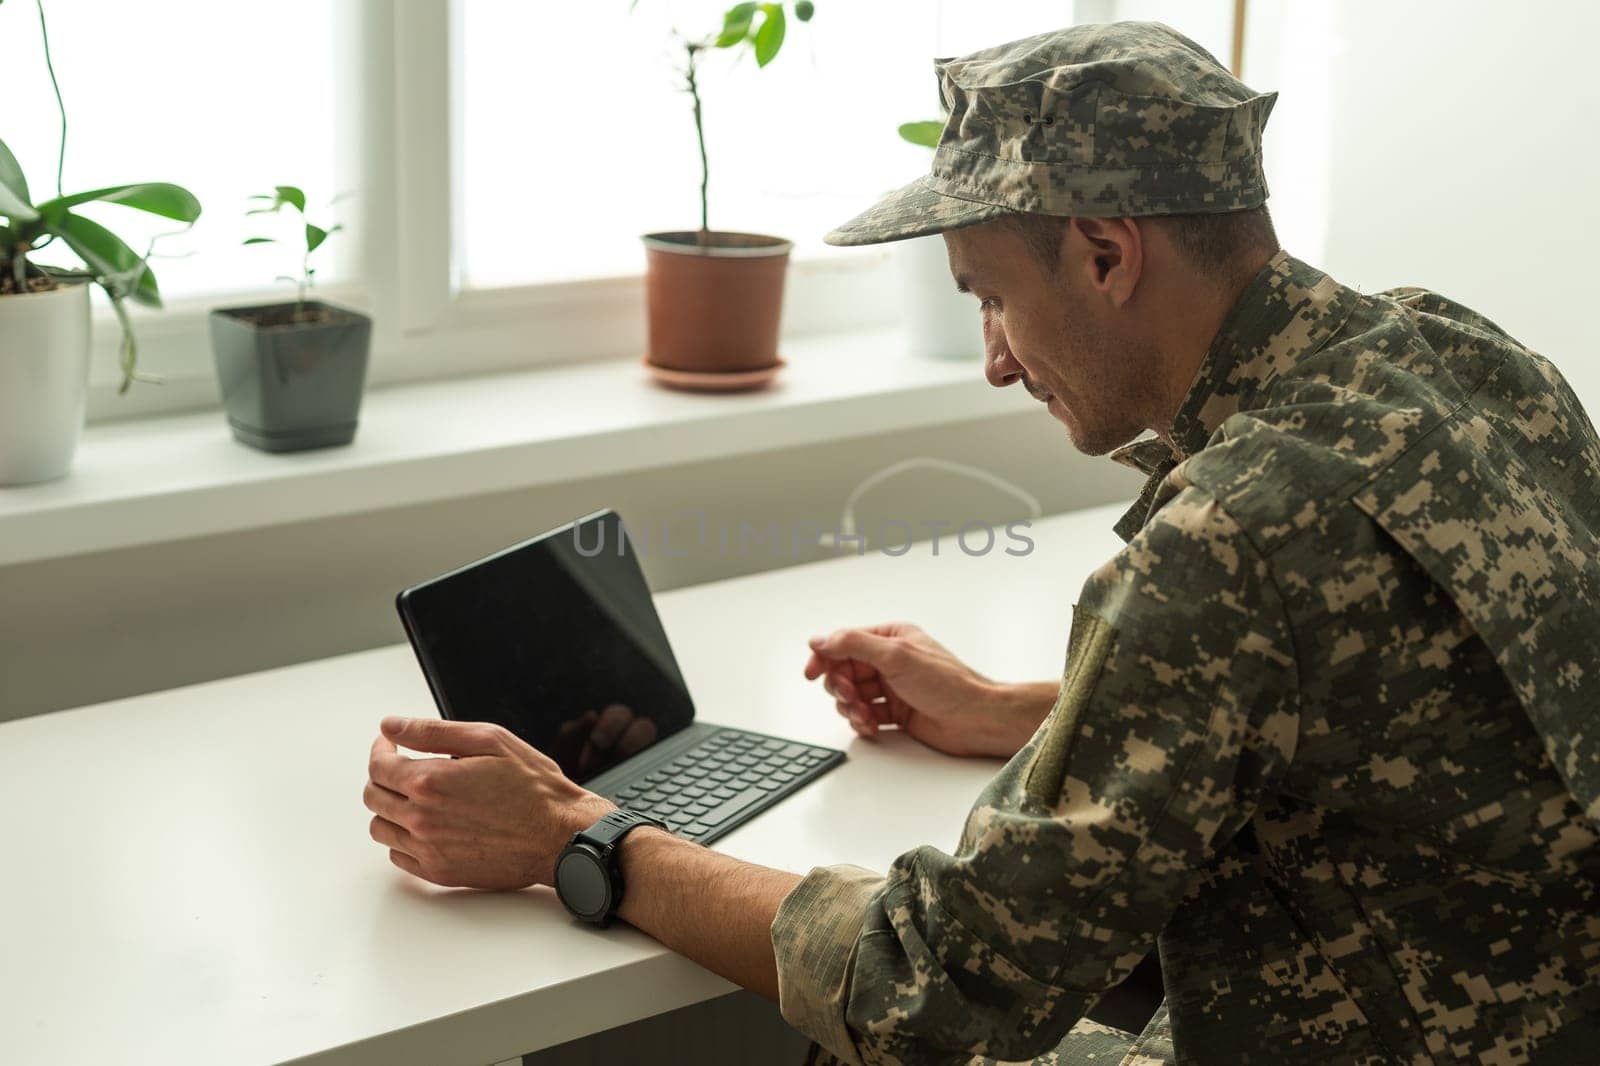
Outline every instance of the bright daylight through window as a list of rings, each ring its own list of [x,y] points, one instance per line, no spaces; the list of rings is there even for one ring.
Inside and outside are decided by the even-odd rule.
[[[524,3],[519,0],[471,0],[460,5],[458,68],[460,141],[457,254],[467,287],[490,288],[584,277],[637,274],[643,266],[640,234],[698,226],[699,166],[689,97],[681,89],[682,50],[673,33],[702,38],[718,28],[728,3],[693,0],[601,0],[578,4]],[[815,17],[805,25],[790,24],[781,55],[762,71],[749,54],[714,53],[702,63],[700,76],[710,168],[709,217],[712,228],[770,233],[794,240],[798,257],[825,255],[821,235],[884,192],[927,168],[927,152],[902,141],[895,131],[904,122],[937,117],[938,96],[931,58],[1060,27],[1073,18],[1069,0],[1010,0],[1002,5],[965,0],[817,0]]]
[[[68,121],[63,181],[68,193],[133,181],[172,181],[194,192],[204,211],[192,230],[113,205],[85,204],[80,212],[111,227],[140,252],[159,234],[152,266],[168,302],[219,293],[272,289],[276,275],[294,273],[299,261],[285,248],[241,246],[260,227],[245,215],[248,196],[283,182],[303,186],[321,211],[337,193],[353,190],[354,174],[338,174],[334,129],[336,85],[332,6],[324,0],[280,0],[249,18],[239,5],[203,0],[162,0],[158,3],[46,3],[47,27]],[[55,192],[60,127],[41,47],[35,4],[14,0],[0,7],[0,35],[7,43],[5,66],[11,84],[23,86],[28,106],[7,106],[3,136],[41,201]],[[348,250],[331,245],[318,280],[332,280],[344,271]],[[39,253],[42,261],[72,263],[71,254],[52,249]],[[292,297],[292,286],[276,286]]]

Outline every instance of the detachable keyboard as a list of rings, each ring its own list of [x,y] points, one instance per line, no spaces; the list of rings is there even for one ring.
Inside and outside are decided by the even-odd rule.
[[[704,844],[711,842],[844,761],[844,752],[735,729],[720,728],[702,741],[676,754],[669,762],[649,767],[645,774],[611,789],[596,789],[623,807],[650,814],[667,823],[677,834]]]

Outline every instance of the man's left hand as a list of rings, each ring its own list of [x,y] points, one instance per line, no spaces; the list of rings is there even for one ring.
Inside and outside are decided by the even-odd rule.
[[[556,858],[575,832],[588,827],[615,807],[566,778],[554,761],[497,724],[389,717],[381,722],[381,734],[372,745],[364,803],[375,815],[369,827],[372,838],[390,849],[391,861],[406,871],[439,885],[494,890],[520,889],[534,883],[552,883]],[[397,752],[397,744],[419,752],[457,756],[451,759],[412,759]]]

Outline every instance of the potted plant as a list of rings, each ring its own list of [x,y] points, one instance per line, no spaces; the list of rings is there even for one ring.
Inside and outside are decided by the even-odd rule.
[[[308,297],[316,276],[311,257],[341,225],[322,227],[306,219],[306,196],[298,186],[277,185],[273,193],[250,198],[264,204],[246,213],[252,215],[279,215],[286,206],[295,214],[293,242],[301,249],[298,275],[277,278],[297,285],[296,299],[288,302],[216,309],[210,315],[212,349],[227,419],[236,440],[266,452],[289,452],[349,443],[355,436],[369,358],[371,322],[367,315]],[[277,244],[277,237],[259,236],[246,239],[245,245]]]
[[[905,321],[905,343],[910,354],[926,357],[956,359],[982,358],[984,351],[982,320],[971,298],[955,291],[951,277],[945,243],[939,234],[898,241],[891,253]],[[905,142],[936,150],[945,125],[940,119],[903,123],[897,131]]]
[[[45,54],[63,129],[57,160],[56,196],[35,203],[20,164],[4,142],[0,142],[0,485],[27,484],[61,478],[70,470],[86,415],[90,345],[89,283],[98,284],[108,296],[121,327],[120,361],[123,377],[118,394],[125,393],[133,380],[157,381],[136,372],[137,344],[126,305],[129,301],[160,308],[160,291],[147,259],[111,231],[74,210],[90,202],[112,203],[188,224],[200,217],[200,202],[184,188],[170,183],[143,183],[108,187],[70,195],[62,194],[66,120],[45,37]],[[54,244],[70,252],[81,265],[64,267],[39,262],[34,256]]]
[[[785,275],[792,242],[775,236],[712,230],[709,219],[709,175],[700,84],[701,61],[714,50],[748,49],[762,68],[779,55],[789,23],[784,3],[738,3],[726,11],[720,33],[703,38],[678,37],[686,58],[681,74],[691,102],[701,164],[699,230],[651,233],[643,237],[647,256],[646,278],[649,348],[646,364],[660,381],[678,387],[718,391],[766,385],[781,365],[777,349]],[[796,20],[808,22],[815,12],[812,0],[794,0],[792,7]]]

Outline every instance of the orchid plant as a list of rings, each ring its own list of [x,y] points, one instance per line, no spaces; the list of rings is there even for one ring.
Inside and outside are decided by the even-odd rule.
[[[56,196],[35,201],[21,166],[7,145],[0,140],[0,297],[46,291],[68,283],[94,282],[104,290],[121,325],[120,365],[124,375],[118,393],[125,393],[133,380],[160,381],[137,373],[137,342],[126,304],[130,302],[158,308],[163,305],[156,277],[149,264],[150,248],[141,254],[107,228],[75,210],[93,202],[111,203],[191,226],[201,214],[201,205],[194,195],[179,185],[157,182],[116,185],[65,195],[62,185],[66,145],[67,119],[51,56],[42,0],[36,0],[46,63],[61,123],[56,172]],[[65,267],[37,262],[33,256],[57,241],[71,252],[82,266]]]

